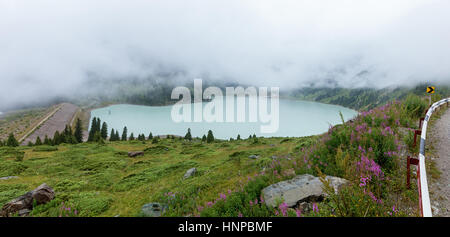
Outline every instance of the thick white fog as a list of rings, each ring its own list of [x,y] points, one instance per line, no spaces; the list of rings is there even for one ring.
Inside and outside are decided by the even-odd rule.
[[[103,80],[122,78],[149,78],[156,73],[176,71],[184,72],[181,79],[192,80],[196,77],[207,77],[211,79],[229,79],[255,85],[289,87],[300,87],[314,81],[317,85],[329,85],[347,87],[384,87],[394,85],[408,85],[427,80],[450,82],[450,0],[280,0],[142,0],[0,0],[0,107],[8,105],[73,93],[76,88],[83,88],[92,73]]]

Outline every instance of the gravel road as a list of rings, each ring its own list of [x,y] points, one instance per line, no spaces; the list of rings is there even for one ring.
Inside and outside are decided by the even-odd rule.
[[[431,194],[430,194],[433,216],[439,216],[450,217],[450,109],[447,109],[445,113],[436,121],[430,129],[430,131],[427,135],[427,144],[429,139],[430,140],[427,146],[431,144],[436,151],[433,155],[435,157],[429,157],[436,163],[436,167],[440,170],[441,174],[438,180],[431,183],[430,188]]]

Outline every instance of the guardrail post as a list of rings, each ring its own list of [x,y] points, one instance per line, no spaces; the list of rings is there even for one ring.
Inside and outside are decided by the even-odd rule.
[[[407,172],[406,176],[407,180],[406,181],[407,189],[410,189],[410,166],[413,165],[417,165],[415,166],[419,165],[419,160],[414,158],[412,158],[409,156],[407,156]]]
[[[419,128],[423,127],[422,126],[422,122],[424,121],[424,117],[423,117],[421,118],[420,119],[419,124]]]

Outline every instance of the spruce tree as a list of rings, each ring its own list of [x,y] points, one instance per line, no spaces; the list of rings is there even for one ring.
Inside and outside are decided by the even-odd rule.
[[[68,141],[70,144],[77,144],[78,142],[75,136],[74,135],[70,135]]]
[[[208,132],[207,139],[207,143],[210,143],[214,141],[214,137],[212,132],[210,129]]]
[[[152,132],[151,131],[148,137],[148,140],[152,140],[153,138]]]
[[[103,140],[101,136],[101,134],[98,130],[94,135],[93,141],[96,142],[101,142]]]
[[[35,146],[36,145],[37,146],[42,145],[42,142],[39,136],[36,138]]]
[[[122,139],[122,141],[126,141],[127,139],[127,127],[125,126],[123,130],[121,141]]]
[[[108,129],[107,126],[106,122],[103,122],[101,129],[101,136],[103,139],[107,139],[108,134],[107,129]]]
[[[115,131],[112,127],[110,134],[109,140],[111,141],[115,141]]]
[[[188,131],[185,136],[184,139],[191,140],[192,140],[191,130],[192,129],[188,128]]]
[[[237,136],[237,140],[241,140],[241,138],[239,134]]]
[[[34,145],[33,144],[30,140],[27,145],[30,147]]]
[[[129,140],[131,140],[129,141],[135,140],[133,132],[130,134]]]
[[[88,141],[90,142],[94,140],[94,136],[96,131],[97,125],[96,126],[97,120],[95,116],[92,120],[91,125],[90,131],[89,132]]]
[[[101,122],[100,118],[97,117],[96,128],[95,132],[96,131],[97,132],[101,132]]]
[[[206,135],[203,135],[202,140],[202,142],[206,142],[207,138]]]
[[[19,144],[15,137],[14,138],[14,134],[12,133],[10,133],[7,140],[6,145],[11,147],[15,147],[19,146]]]
[[[55,145],[59,145],[60,143],[60,136],[58,131],[55,131],[53,138],[53,144]]]
[[[74,135],[76,139],[77,143],[82,143],[83,141],[83,136],[82,123],[80,119],[78,117],[77,119],[75,129]]]
[[[118,130],[116,130],[115,137],[115,141],[120,141],[120,138]]]
[[[47,135],[45,135],[44,142],[45,145],[51,145],[51,142]]]

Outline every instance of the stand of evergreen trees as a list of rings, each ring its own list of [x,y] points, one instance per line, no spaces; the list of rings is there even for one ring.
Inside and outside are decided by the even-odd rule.
[[[38,136],[34,142],[28,142],[28,146],[51,145],[58,145],[63,143],[70,144],[83,143],[83,134],[82,123],[80,119],[77,119],[74,132],[68,124],[63,131],[55,131],[53,138],[50,138],[46,135],[43,140]],[[103,143],[108,137],[108,131],[107,133],[108,126],[106,122],[101,123],[100,119],[95,116],[92,120],[91,127],[89,131],[88,142],[99,142]],[[153,144],[158,143],[160,137],[154,136],[151,131],[147,139],[144,134],[138,134],[137,139],[132,132],[129,137],[127,137],[128,131],[127,127],[125,126],[120,137],[119,130],[111,129],[109,136],[109,141],[121,141],[134,140],[145,141],[146,139],[151,140]],[[14,136],[14,134],[10,133],[6,141],[0,140],[0,146],[9,146],[14,147],[19,146],[19,143]],[[210,129],[207,135],[202,136],[201,141],[209,143],[214,142],[215,139],[212,131]],[[191,129],[189,127],[184,139],[192,141]],[[175,135],[168,135],[167,138],[175,139]],[[237,140],[241,140],[240,135],[238,135]],[[183,137],[179,137],[180,141]],[[257,137],[254,134],[253,137]],[[249,136],[250,139],[253,136]]]

